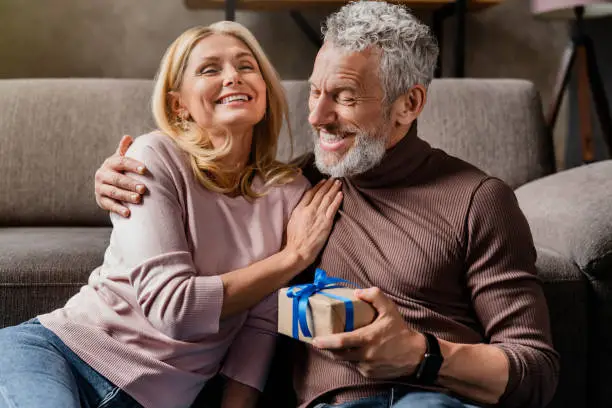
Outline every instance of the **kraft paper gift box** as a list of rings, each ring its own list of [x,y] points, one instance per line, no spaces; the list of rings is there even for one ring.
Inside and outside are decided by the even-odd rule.
[[[326,276],[324,271],[319,269],[316,274],[315,283],[280,289],[278,295],[278,332],[285,335],[310,343],[314,337],[340,333],[353,330],[367,325],[375,319],[376,312],[372,305],[355,297],[354,293],[355,289],[347,287],[338,287],[343,283],[351,283],[340,279]],[[301,313],[299,305],[300,297],[303,303]],[[301,292],[303,296],[295,296]],[[347,323],[347,309],[349,321]],[[307,323],[306,329],[303,324]]]

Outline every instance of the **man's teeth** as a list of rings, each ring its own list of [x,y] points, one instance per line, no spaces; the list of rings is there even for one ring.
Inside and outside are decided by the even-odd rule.
[[[320,138],[325,142],[331,143],[339,141],[343,139],[342,136],[337,135],[323,132],[320,132]]]
[[[219,101],[220,104],[226,104],[235,101],[248,101],[248,95],[242,94],[238,94],[236,95],[232,95],[224,98]]]

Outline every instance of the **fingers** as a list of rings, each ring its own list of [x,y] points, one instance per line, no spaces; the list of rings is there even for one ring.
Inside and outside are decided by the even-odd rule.
[[[101,184],[97,190],[97,194],[101,197],[105,197],[111,199],[115,201],[126,202],[136,204],[140,203],[141,199],[141,194],[135,193],[122,189],[116,187],[112,185],[106,184]]]
[[[139,174],[145,174],[146,169],[143,163],[135,159],[123,156],[114,155],[106,159],[101,169],[109,170],[116,172],[131,172]]]
[[[113,187],[130,192],[141,194],[146,193],[146,186],[137,180],[129,176],[116,171],[108,170],[101,168],[95,173],[95,184],[97,193],[100,186],[107,184]]]
[[[349,332],[325,336],[317,337],[313,339],[313,345],[318,348],[330,350],[339,350],[351,348],[360,348],[368,344],[369,337],[367,336],[368,326]]]
[[[349,349],[329,350],[331,354],[334,359],[339,360],[354,362],[359,362],[364,360],[363,356],[364,352],[362,348],[347,348]]]
[[[129,209],[118,202],[112,199],[104,197],[100,197],[98,201],[99,206],[103,209],[108,211],[113,212],[124,217],[129,217],[130,213]]]
[[[343,199],[343,193],[340,191],[338,191],[331,204],[327,207],[326,212],[326,217],[329,219],[333,219],[333,218],[339,209]]]
[[[125,156],[126,153],[128,149],[133,142],[133,138],[132,137],[128,135],[124,135],[120,141],[117,149],[115,153],[121,156]]]
[[[386,314],[390,312],[395,308],[395,304],[388,298],[384,294],[379,288],[375,287],[364,289],[359,289],[355,291],[356,297],[369,303],[376,309],[379,315]]]
[[[306,206],[310,204],[315,194],[321,186],[325,183],[326,179],[321,179],[315,186],[310,189],[305,193],[304,194],[298,205],[298,207],[302,207]]]
[[[320,208],[323,201],[325,197],[327,197],[330,193],[333,197],[340,190],[341,184],[340,180],[329,179],[323,183],[318,189],[314,195],[310,205],[316,208]]]
[[[327,192],[322,195],[322,199],[318,203],[318,209],[325,210],[330,206],[334,199],[336,195],[341,189],[341,183],[339,180],[335,180],[332,185]],[[315,201],[316,197],[313,201],[313,205],[317,205]],[[322,186],[321,190],[324,188]],[[317,194],[321,193],[319,191]]]

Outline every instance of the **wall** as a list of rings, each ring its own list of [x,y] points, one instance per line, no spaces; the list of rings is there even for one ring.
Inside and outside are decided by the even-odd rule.
[[[180,0],[52,0],[0,0],[0,78],[19,77],[153,77],[159,60],[168,44],[187,27],[224,19],[223,11],[188,11]],[[532,80],[540,91],[545,104],[549,101],[561,52],[567,38],[565,24],[537,21],[530,15],[528,0],[504,0],[500,5],[468,17],[467,32],[466,75],[474,77],[512,77]],[[307,79],[317,50],[297,28],[286,12],[270,13],[238,12],[237,20],[249,27],[260,40],[284,79]],[[445,26],[445,45],[448,51],[452,51],[454,21],[450,19]],[[329,9],[304,14],[312,24],[316,26]],[[560,126],[556,135],[558,150],[562,151],[566,127]],[[445,73],[452,68],[452,52],[445,52]],[[423,20],[430,21],[430,15],[417,13]],[[565,123],[564,110],[559,121]]]
[[[180,0],[86,0],[1,0],[0,5],[0,77],[62,77],[66,76],[115,77],[152,77],[165,48],[186,28],[196,25],[205,25],[225,18],[222,10],[188,11]],[[248,12],[238,14],[238,20],[253,30],[271,56],[280,72],[286,77],[303,78],[307,76],[316,50],[301,33],[286,13],[272,13],[260,14]]]

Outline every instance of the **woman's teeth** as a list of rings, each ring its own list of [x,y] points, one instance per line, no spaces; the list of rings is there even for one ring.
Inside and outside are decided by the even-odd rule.
[[[235,101],[248,101],[249,99],[248,95],[242,94],[238,94],[236,95],[231,95],[222,99],[217,103],[222,104],[226,104]]]

